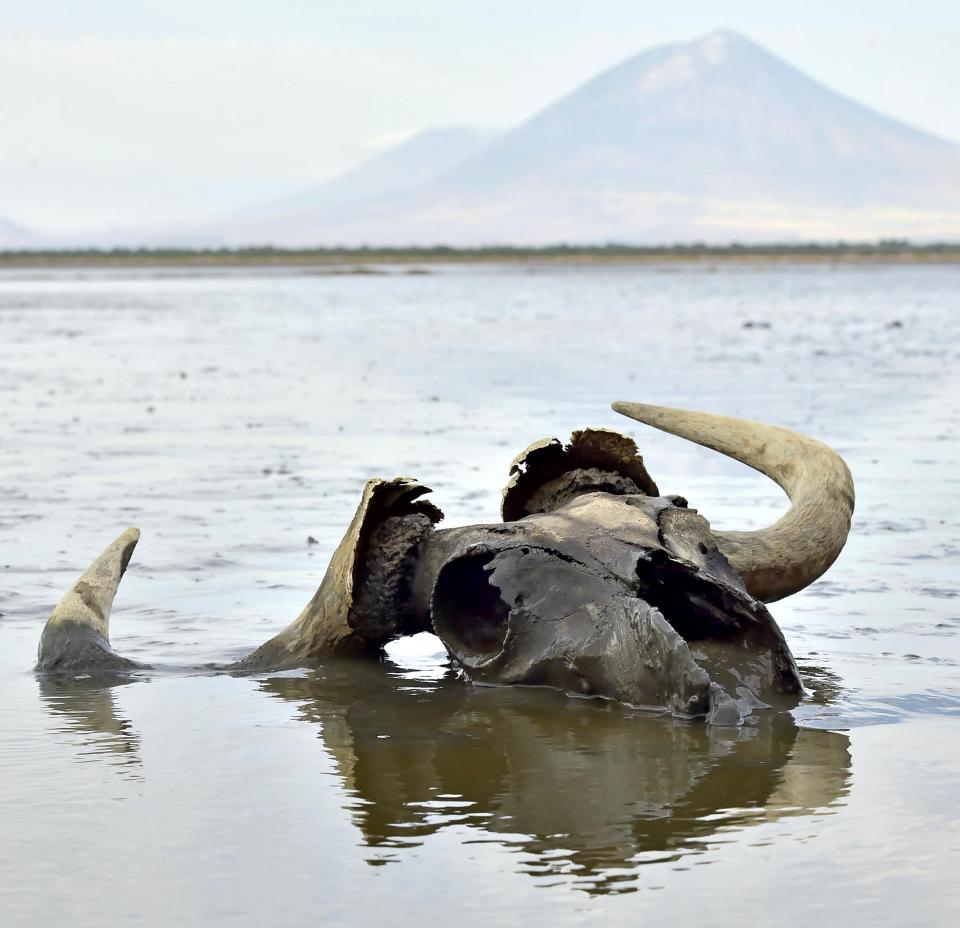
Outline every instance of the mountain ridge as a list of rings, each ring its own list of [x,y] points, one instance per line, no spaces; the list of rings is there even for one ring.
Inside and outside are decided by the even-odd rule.
[[[400,246],[580,243],[750,242],[960,238],[960,145],[906,124],[839,93],[739,33],[722,30],[695,39],[646,49],[597,74],[510,130],[482,140],[471,130],[432,130],[439,133],[464,132],[461,145],[431,160],[429,131],[329,183],[285,202],[243,211],[202,228],[202,244],[308,246]],[[151,236],[149,244],[185,245],[198,230],[182,228]],[[420,152],[404,168],[404,146],[413,142]]]
[[[271,239],[281,244],[478,244],[495,242],[608,241],[750,240],[960,235],[960,196],[949,196],[960,191],[960,145],[908,126],[838,93],[743,36],[723,30],[690,42],[650,48],[607,69],[417,188],[383,198],[354,201],[348,210],[330,210],[273,225]]]

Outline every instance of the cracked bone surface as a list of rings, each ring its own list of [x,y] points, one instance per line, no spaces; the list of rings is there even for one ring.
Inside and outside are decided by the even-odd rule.
[[[435,632],[471,680],[491,684],[546,685],[577,695],[600,696],[638,706],[736,724],[756,706],[792,706],[802,689],[798,671],[781,632],[765,607],[748,594],[712,539],[707,521],[670,498],[587,492],[546,513],[534,513],[517,522],[438,531],[425,542],[414,583],[415,596],[430,590],[429,612]]]

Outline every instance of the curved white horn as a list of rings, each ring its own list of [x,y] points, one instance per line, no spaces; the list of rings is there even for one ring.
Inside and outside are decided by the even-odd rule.
[[[807,587],[828,569],[842,550],[849,532],[854,505],[854,484],[847,465],[833,450],[818,441],[788,429],[725,416],[633,403],[615,402],[611,408],[628,417],[712,449],[752,467],[774,480],[786,493],[792,503],[787,513],[771,526],[753,532],[712,532],[720,549],[742,577],[750,595],[770,603]]]

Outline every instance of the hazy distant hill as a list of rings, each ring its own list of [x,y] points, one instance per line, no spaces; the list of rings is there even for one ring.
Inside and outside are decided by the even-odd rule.
[[[331,208],[397,193],[414,188],[474,154],[494,137],[494,133],[463,127],[451,127],[426,130],[368,159],[350,171],[296,195],[239,211],[219,223],[153,230],[146,238],[154,241],[245,244],[274,244],[289,240],[293,230],[302,227],[309,237],[316,234],[313,230]]]
[[[355,168],[300,195],[272,204],[270,209],[280,211],[312,209],[400,191],[419,185],[474,154],[493,138],[494,134],[464,127],[451,127],[426,130],[368,159]]]

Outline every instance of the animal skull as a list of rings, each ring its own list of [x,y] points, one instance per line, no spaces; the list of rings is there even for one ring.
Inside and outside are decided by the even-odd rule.
[[[792,507],[775,525],[753,532],[717,532],[680,496],[661,496],[631,439],[605,429],[576,432],[567,446],[552,438],[535,443],[514,461],[503,499],[501,523],[437,530],[442,513],[422,497],[429,490],[410,478],[368,481],[356,514],[313,599],[289,627],[228,670],[243,672],[302,666],[335,654],[375,654],[394,637],[432,629],[468,679],[478,683],[550,686],[574,695],[596,696],[718,723],[737,723],[753,709],[791,706],[803,690],[797,667],[780,630],[764,605],[808,586],[833,563],[846,541],[854,504],[853,482],[845,464],[833,450],[796,432],[733,418],[620,402],[613,407],[624,415],[724,453],[768,475],[786,491]],[[137,667],[110,648],[107,622],[114,595],[139,534],[132,528],[119,537],[79,580],[50,616],[40,642],[38,671],[127,670]]]

